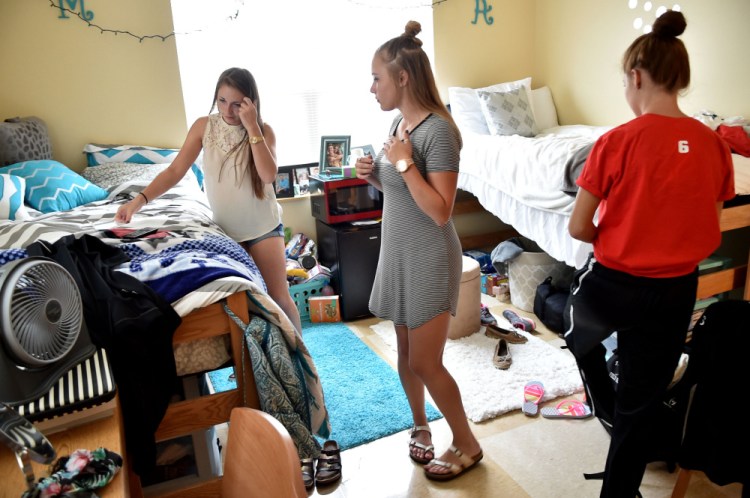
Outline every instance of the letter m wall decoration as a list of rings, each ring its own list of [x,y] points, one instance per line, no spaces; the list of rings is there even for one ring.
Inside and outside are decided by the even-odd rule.
[[[68,19],[67,12],[72,13],[86,21],[91,21],[94,17],[93,11],[85,9],[84,0],[80,0],[80,9],[80,13],[76,13],[75,10],[79,2],[79,0],[58,0],[58,6],[60,10],[60,14],[58,18],[64,19]]]

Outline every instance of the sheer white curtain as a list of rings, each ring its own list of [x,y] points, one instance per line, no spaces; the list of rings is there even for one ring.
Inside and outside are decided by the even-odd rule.
[[[385,41],[400,34],[409,20],[417,20],[422,26],[423,47],[432,61],[433,50],[432,8],[430,0],[288,0],[284,1],[230,0],[171,0],[186,116],[189,124],[210,110],[216,81],[223,70],[229,67],[245,67],[253,73],[259,87],[262,117],[276,130],[278,159],[281,166],[317,162],[320,154],[320,136],[350,134],[352,147],[373,144],[378,151],[395,113],[383,112],[369,90],[372,82],[371,61],[375,50]]]

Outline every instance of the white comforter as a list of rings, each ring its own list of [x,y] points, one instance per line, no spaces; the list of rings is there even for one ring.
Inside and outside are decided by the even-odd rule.
[[[461,152],[460,175],[492,184],[494,188],[510,196],[527,206],[546,211],[568,214],[572,211],[574,198],[561,191],[565,164],[573,153],[580,148],[593,142],[609,128],[579,125],[572,125],[546,129],[544,133],[531,138],[516,136],[497,136],[463,133],[464,145]]]

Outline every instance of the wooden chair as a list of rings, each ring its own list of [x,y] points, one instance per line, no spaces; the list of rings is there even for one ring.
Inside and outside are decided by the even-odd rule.
[[[221,497],[226,498],[277,498],[307,497],[308,494],[303,484],[298,453],[292,438],[282,424],[269,414],[252,408],[235,408],[231,413],[225,454],[224,475],[221,488]]]

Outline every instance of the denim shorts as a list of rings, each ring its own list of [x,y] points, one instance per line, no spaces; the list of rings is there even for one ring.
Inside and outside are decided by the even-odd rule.
[[[242,245],[249,248],[261,241],[268,238],[280,236],[280,237],[284,237],[284,228],[282,223],[272,230],[265,234],[257,238],[244,241],[242,241]]]

